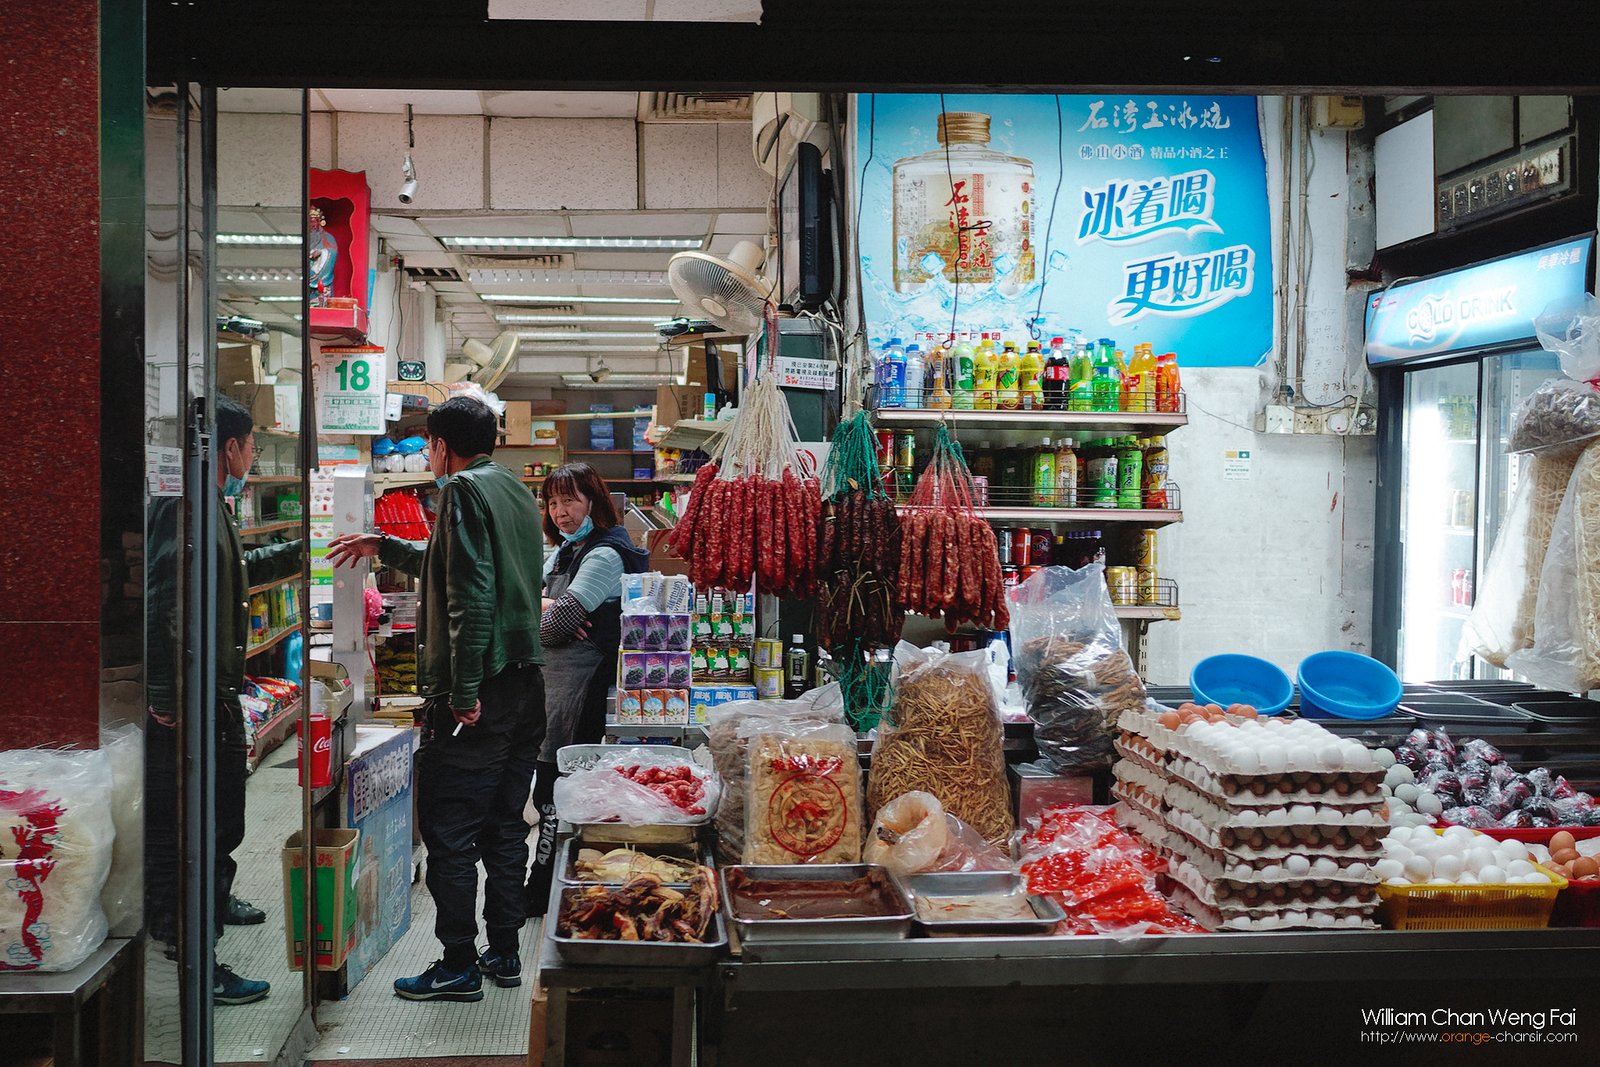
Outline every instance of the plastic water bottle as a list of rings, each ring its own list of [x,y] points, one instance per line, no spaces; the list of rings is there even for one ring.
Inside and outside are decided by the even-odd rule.
[[[1121,374],[1114,356],[1114,342],[1107,338],[1100,338],[1095,347],[1092,364],[1092,410],[1099,412],[1117,412],[1120,406]]]
[[[975,378],[975,356],[970,334],[963,333],[957,339],[951,354],[951,387],[953,408],[957,410],[972,410],[974,406]]]
[[[927,371],[927,365],[921,346],[912,343],[906,351],[906,360],[904,380],[904,391],[901,406],[912,408],[924,408],[928,406],[925,394]]]
[[[884,408],[899,408],[904,406],[905,397],[906,357],[901,338],[895,337],[890,339],[884,353],[879,381],[879,407]]]

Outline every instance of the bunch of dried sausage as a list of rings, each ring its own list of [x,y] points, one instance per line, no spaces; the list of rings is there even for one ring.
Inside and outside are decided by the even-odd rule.
[[[987,630],[1006,630],[1010,623],[996,538],[992,527],[974,512],[971,502],[971,477],[956,445],[941,426],[930,465],[919,478],[903,515],[897,601],[908,611],[936,618],[943,616],[950,631],[967,621]]]

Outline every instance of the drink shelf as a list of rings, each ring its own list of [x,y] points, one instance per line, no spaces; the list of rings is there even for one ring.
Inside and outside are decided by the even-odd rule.
[[[1139,412],[1129,411],[1107,412],[992,410],[954,410],[903,408],[889,408],[872,412],[873,423],[885,429],[933,427],[946,422],[958,431],[965,429],[1032,431],[1083,431],[1089,435],[1117,436],[1168,430],[1186,425],[1189,421],[1186,412]]]

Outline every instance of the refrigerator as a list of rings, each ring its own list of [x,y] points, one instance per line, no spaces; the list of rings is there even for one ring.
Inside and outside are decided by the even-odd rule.
[[[1377,531],[1375,545],[1374,655],[1394,668],[1404,683],[1508,676],[1469,654],[1461,641],[1479,578],[1522,475],[1524,459],[1504,451],[1517,409],[1530,392],[1559,373],[1559,360],[1535,341],[1533,320],[1550,301],[1588,291],[1592,282],[1593,234],[1383,289],[1367,299],[1366,359],[1379,384]]]

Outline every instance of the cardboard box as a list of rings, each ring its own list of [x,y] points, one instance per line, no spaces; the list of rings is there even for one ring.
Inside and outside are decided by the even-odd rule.
[[[238,382],[252,385],[261,383],[265,377],[262,356],[262,344],[243,341],[229,341],[218,344],[217,354],[216,381],[220,383],[231,383]]]
[[[275,428],[278,424],[276,391],[273,385],[218,378],[219,382],[227,382],[221,386],[222,392],[234,399],[250,410],[254,427]]]
[[[357,934],[357,858],[360,833],[353,829],[320,829],[315,832],[315,861],[316,927],[312,938],[316,969],[323,971],[335,971],[342,967],[354,946]],[[297,830],[285,841],[282,852],[285,928],[289,966],[293,970],[304,970],[306,949],[304,938],[299,935],[305,924],[305,855],[303,833]]]
[[[526,446],[532,444],[532,404],[528,401],[507,401],[504,414],[505,444],[509,446]]]

